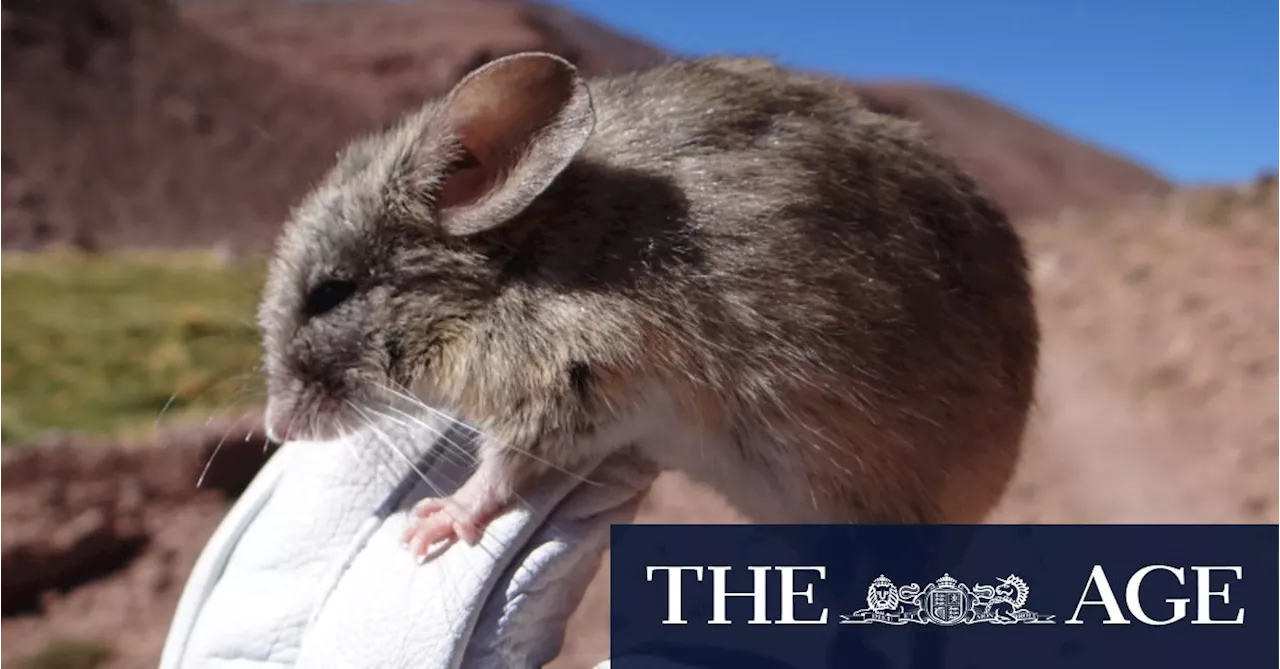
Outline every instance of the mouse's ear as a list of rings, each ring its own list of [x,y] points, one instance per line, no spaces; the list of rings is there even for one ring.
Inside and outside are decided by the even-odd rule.
[[[497,59],[471,73],[456,85],[445,101],[444,116],[458,144],[458,157],[435,198],[441,225],[449,234],[466,235],[489,229],[509,220],[530,204],[561,173],[586,142],[594,128],[595,118],[589,90],[573,65],[558,56],[542,53],[525,53]]]

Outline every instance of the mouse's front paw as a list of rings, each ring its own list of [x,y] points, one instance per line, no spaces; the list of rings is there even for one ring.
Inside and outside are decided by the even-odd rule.
[[[473,514],[451,498],[426,498],[417,503],[410,512],[410,519],[403,536],[403,542],[415,556],[421,557],[433,545],[439,542],[461,540],[473,545],[478,540],[481,530],[472,518]]]
[[[418,502],[409,513],[409,522],[404,532],[402,540],[413,556],[420,561],[425,560],[431,547],[439,542],[460,540],[470,545],[479,543],[488,524],[505,505],[499,500],[490,499],[482,495],[475,501],[461,491],[452,496],[440,498],[427,498]]]

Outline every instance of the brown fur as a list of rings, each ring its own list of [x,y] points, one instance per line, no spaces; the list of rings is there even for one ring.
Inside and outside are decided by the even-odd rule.
[[[517,451],[567,467],[587,455],[583,446],[644,407],[654,387],[669,395],[689,431],[720,437],[730,450],[702,456],[773,481],[777,493],[830,521],[977,521],[997,499],[1014,466],[1032,398],[1039,339],[1023,248],[1002,211],[951,160],[928,147],[911,124],[866,110],[844,88],[756,59],[724,58],[674,62],[642,73],[586,82],[592,118],[567,115],[528,137],[493,176],[494,198],[474,200],[463,233],[449,228],[451,205],[437,199],[467,141],[449,124],[449,99],[430,103],[395,129],[352,145],[326,181],[298,208],[282,237],[261,311],[272,405],[326,434],[359,421],[336,398],[372,407],[385,400],[374,384],[411,386],[424,401],[457,414],[493,439],[490,456],[513,468],[511,486],[520,487],[542,467]],[[301,306],[318,281],[335,277],[351,280],[355,291],[330,311],[308,319]],[[480,216],[511,187],[511,173],[541,177],[495,221]],[[526,156],[557,158],[576,137],[586,140],[562,169],[539,176]],[[720,467],[686,453],[679,463],[695,471]],[[728,490],[730,501],[748,502],[759,491]]]

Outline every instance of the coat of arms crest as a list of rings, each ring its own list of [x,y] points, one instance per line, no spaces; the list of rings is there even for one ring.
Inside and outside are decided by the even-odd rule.
[[[916,582],[897,588],[890,579],[882,575],[873,580],[867,591],[867,607],[841,617],[841,624],[935,624],[945,626],[982,623],[1001,624],[1053,624],[1053,617],[1024,609],[1031,588],[1015,574],[998,580],[997,586],[978,584],[972,587],[962,583],[947,573],[922,588]]]

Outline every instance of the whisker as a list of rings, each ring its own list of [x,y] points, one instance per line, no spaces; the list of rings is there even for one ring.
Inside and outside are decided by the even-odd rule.
[[[398,452],[398,449],[394,448],[392,437],[379,424],[379,422],[370,417],[369,414],[373,413],[387,421],[394,423],[398,426],[402,426],[386,417],[381,417],[378,413],[365,410],[361,412],[361,420],[365,422],[365,428],[382,444],[403,458],[408,456]]]
[[[364,409],[349,400],[344,400],[344,402],[369,422],[369,426],[373,434],[404,461],[422,481],[430,486],[437,495],[442,495],[442,493],[422,470],[411,459],[392,443],[390,437],[377,427],[367,414]]]
[[[484,430],[427,404],[412,394],[407,388],[393,380],[389,381],[398,388],[379,384],[380,389],[389,395],[405,402],[409,405],[426,413],[443,419],[466,430],[471,438],[478,437],[486,440],[492,444],[501,444],[499,440],[494,439]],[[585,476],[558,466],[520,448],[504,445],[512,451],[523,454],[569,476],[578,482],[603,487],[607,484],[592,480]],[[485,533],[482,537],[481,546],[491,557],[497,551],[503,550],[508,542],[500,539],[495,539],[493,534]],[[388,408],[432,432],[440,431],[419,417],[414,416],[394,406]],[[525,509],[532,510],[534,506],[527,500],[515,492],[515,501]],[[517,562],[515,569],[525,571],[529,569],[527,565]],[[442,440],[458,449],[457,443],[446,437]],[[545,524],[550,525],[555,522],[549,515]]]
[[[443,491],[398,448],[394,444],[389,435],[373,426],[372,431],[379,440],[392,451],[401,457],[430,489],[436,498],[444,498],[449,497]],[[496,560],[496,555],[486,546],[480,547]],[[452,481],[447,481],[456,488],[457,484]],[[358,411],[363,412],[361,408],[352,406]],[[447,513],[453,513],[445,509],[441,510]],[[451,516],[455,520],[459,519],[455,516]]]
[[[387,407],[403,415],[407,420],[436,437],[437,443],[442,442],[453,448],[441,449],[440,454],[452,463],[473,469],[478,462],[478,458],[471,454],[470,450],[454,441],[449,435],[449,430],[443,430],[419,418],[392,407]],[[367,409],[377,415],[384,416],[389,420],[396,420],[395,418],[372,409]],[[410,423],[402,421],[395,421],[400,425],[409,427]]]
[[[446,435],[433,426],[410,415],[406,414],[406,417],[414,421],[427,431],[433,432],[442,438],[447,441],[448,439]],[[527,510],[533,510],[535,507],[531,502],[515,491],[512,491],[513,503]]]
[[[196,483],[196,489],[201,488],[215,458],[216,458],[224,444],[231,430],[235,428],[249,413],[245,412],[230,425],[219,440],[204,467]]]
[[[453,423],[463,427],[477,434],[481,434],[480,430],[457,417],[446,414],[435,409],[418,398],[402,386],[398,389],[389,385],[381,384],[377,384],[378,389],[402,400],[412,406],[434,412]]]
[[[415,424],[433,433],[454,450],[444,449],[441,454],[451,458],[451,462],[464,465],[475,465],[476,459],[467,448],[453,440],[449,435],[449,430],[442,430],[425,422],[414,416],[394,407],[387,408],[398,413]],[[410,426],[407,422],[400,421],[399,424],[403,426]],[[388,420],[393,418],[379,412],[379,415],[387,416]],[[467,456],[464,458],[459,458],[454,456]]]
[[[471,433],[471,437],[480,437],[493,444],[502,443],[489,437],[486,432],[447,413],[432,407],[411,394],[400,385],[400,390],[387,385],[378,384],[378,388],[390,396],[426,413],[442,419],[451,425],[459,426]],[[451,438],[447,433],[419,417],[388,403],[385,408],[433,434],[450,447],[441,451],[445,457],[451,457],[450,450],[460,455],[471,456],[471,450],[464,448]],[[591,479],[581,474],[557,465],[523,449],[504,445],[510,450],[524,455],[543,464],[549,468],[566,474],[577,482],[602,487],[607,485]],[[491,539],[492,533],[483,533],[480,545],[489,555],[494,556],[494,543],[498,552],[505,548],[505,542]],[[513,501],[527,510],[532,510],[534,505],[518,493],[513,492]],[[403,426],[405,422],[387,414],[368,408],[374,413]],[[528,569],[523,565],[517,565],[517,569]],[[451,458],[456,464],[457,459]]]
[[[392,443],[391,437],[380,430],[373,428],[376,437],[385,445],[403,459],[432,491],[435,497],[440,498],[448,497],[426,474],[413,463],[411,459]],[[501,550],[506,547],[504,543],[498,542],[499,553],[495,553],[491,546],[485,544],[484,539],[492,535],[486,533],[482,536],[482,540],[477,546],[496,561]],[[358,406],[348,401],[349,406],[362,415],[372,412],[378,415],[383,415],[373,410]],[[423,428],[439,434],[439,430],[430,424],[421,423]],[[527,508],[531,508],[527,501],[517,496],[517,501]],[[441,511],[452,514],[452,512],[446,507]],[[454,488],[458,487],[454,481],[448,481]],[[460,520],[455,516],[450,516],[455,520]],[[444,476],[441,472],[436,473]]]
[[[341,439],[353,460],[358,463],[363,463],[365,460],[359,449],[348,439]],[[338,416],[335,415],[334,419],[335,425],[341,434],[347,434],[347,428]],[[375,457],[373,461],[374,471],[375,476],[380,476],[382,469],[380,460]]]
[[[153,429],[158,430],[161,421],[164,416],[177,398],[178,394],[176,393],[171,394],[164,404],[157,416],[153,425]]]
[[[581,483],[597,486],[604,486],[600,482],[593,481],[583,475],[556,464],[528,450],[491,438],[480,430],[409,395],[404,394],[385,386],[379,386],[384,390],[393,394],[438,417],[467,428],[490,443],[497,445],[501,448],[520,454],[548,467],[569,476]],[[420,423],[422,421],[406,413],[405,416]]]
[[[245,382],[250,378],[257,375],[253,371],[227,376],[206,385],[190,398],[190,402],[195,402],[205,395],[228,383],[237,381],[241,383],[240,387],[219,403],[210,413],[215,414],[219,412],[229,404],[239,400],[255,390]],[[175,391],[167,399],[158,412],[152,428],[158,429],[162,421],[178,400],[181,393]]]

